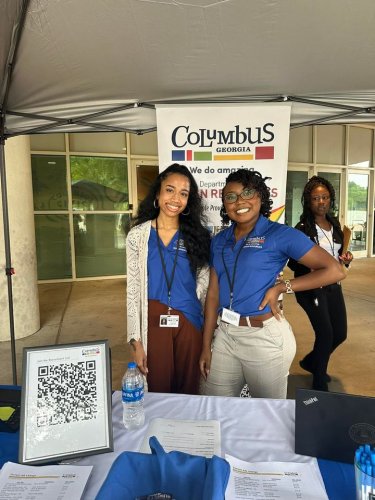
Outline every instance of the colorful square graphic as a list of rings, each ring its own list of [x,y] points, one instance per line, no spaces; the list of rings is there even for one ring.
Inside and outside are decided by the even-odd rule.
[[[194,160],[197,161],[208,161],[212,160],[212,152],[208,151],[209,152],[205,152],[195,151],[194,154]]]
[[[185,161],[185,151],[183,150],[172,150],[172,161]]]
[[[259,146],[255,148],[255,158],[256,160],[269,159],[274,159],[274,146]]]

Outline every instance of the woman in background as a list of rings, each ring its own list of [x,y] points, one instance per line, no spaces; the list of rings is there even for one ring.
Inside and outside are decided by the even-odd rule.
[[[339,279],[336,283],[306,291],[296,292],[296,299],[299,305],[304,309],[308,316],[315,333],[315,340],[313,349],[300,362],[300,366],[305,370],[313,374],[313,389],[327,391],[330,378],[326,371],[331,353],[347,338],[347,320],[345,304]],[[335,203],[335,192],[331,183],[322,177],[313,176],[305,186],[301,200],[304,209],[296,228],[304,233],[313,241],[338,261],[348,267],[354,257],[350,252],[342,253],[343,247],[343,233],[339,222],[333,214]],[[310,268],[291,259],[287,265],[294,271],[294,277],[304,276],[312,273]]]
[[[317,287],[343,279],[344,273],[336,260],[296,229],[269,220],[272,203],[266,180],[259,172],[240,169],[227,177],[222,196],[223,206],[221,212],[223,223],[233,222],[230,226],[216,235],[212,241],[210,279],[206,302],[203,346],[200,362],[201,373],[206,380],[205,393],[210,395],[239,396],[244,383],[248,385],[251,396],[282,399],[286,397],[289,368],[295,355],[296,345],[292,330],[279,308],[277,299],[282,292],[290,293]],[[274,283],[291,256],[316,272],[290,280]]]
[[[127,257],[127,321],[128,341],[132,348],[134,360],[143,374],[147,377],[148,389],[154,392],[198,394],[200,373],[198,363],[202,345],[203,305],[208,283],[208,268],[210,244],[210,234],[203,224],[202,206],[197,185],[189,170],[184,165],[174,164],[159,174],[140,206],[132,228],[128,234],[126,243]]]

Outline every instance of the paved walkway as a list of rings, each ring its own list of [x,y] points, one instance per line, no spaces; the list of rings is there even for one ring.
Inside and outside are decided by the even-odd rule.
[[[111,348],[112,362],[112,389],[119,389],[126,364],[130,357],[130,352],[126,342],[125,292],[126,282],[122,279],[39,285],[41,320],[41,329],[36,333],[28,337],[17,341],[17,351],[18,383],[22,383],[22,349],[26,347],[59,344],[98,339],[109,339]],[[349,332],[348,339],[332,356],[329,369],[332,380],[329,387],[333,391],[375,396],[375,268],[375,258],[355,260],[343,285],[348,313]],[[310,349],[313,339],[313,333],[307,317],[292,295],[285,295],[285,313],[293,327],[297,342],[297,354],[290,371],[289,396],[293,398],[295,387],[310,387],[312,377],[299,367],[298,362]],[[10,342],[1,342],[0,347],[0,384],[12,384],[12,377]]]

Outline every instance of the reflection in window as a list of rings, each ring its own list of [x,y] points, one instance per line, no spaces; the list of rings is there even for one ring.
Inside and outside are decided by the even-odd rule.
[[[129,210],[129,195],[128,190],[127,167],[126,159],[120,158],[111,158],[91,157],[71,156],[72,204],[73,210],[92,211],[111,210]]]
[[[127,214],[74,214],[73,219],[77,277],[87,277],[100,275],[105,276],[126,274],[125,245],[126,235],[130,226],[130,216]]]
[[[66,177],[66,164],[64,156],[46,156],[32,155],[31,161],[32,169],[33,194],[34,206],[34,210],[39,211],[44,211],[67,210],[68,203]]]
[[[37,254],[38,279],[42,280],[57,279],[66,279],[72,277],[69,228],[69,222],[68,215],[56,214],[49,214],[47,215],[35,215],[36,246]]]

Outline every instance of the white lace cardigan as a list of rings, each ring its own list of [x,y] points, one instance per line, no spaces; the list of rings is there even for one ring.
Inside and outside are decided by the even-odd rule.
[[[147,270],[148,248],[148,242],[151,229],[151,221],[148,221],[132,228],[129,232],[126,241],[127,275],[127,341],[132,339],[141,340],[145,351],[147,354],[148,322],[148,281]],[[209,267],[207,266],[199,272],[197,279],[197,295],[204,309],[204,307],[209,278]]]

